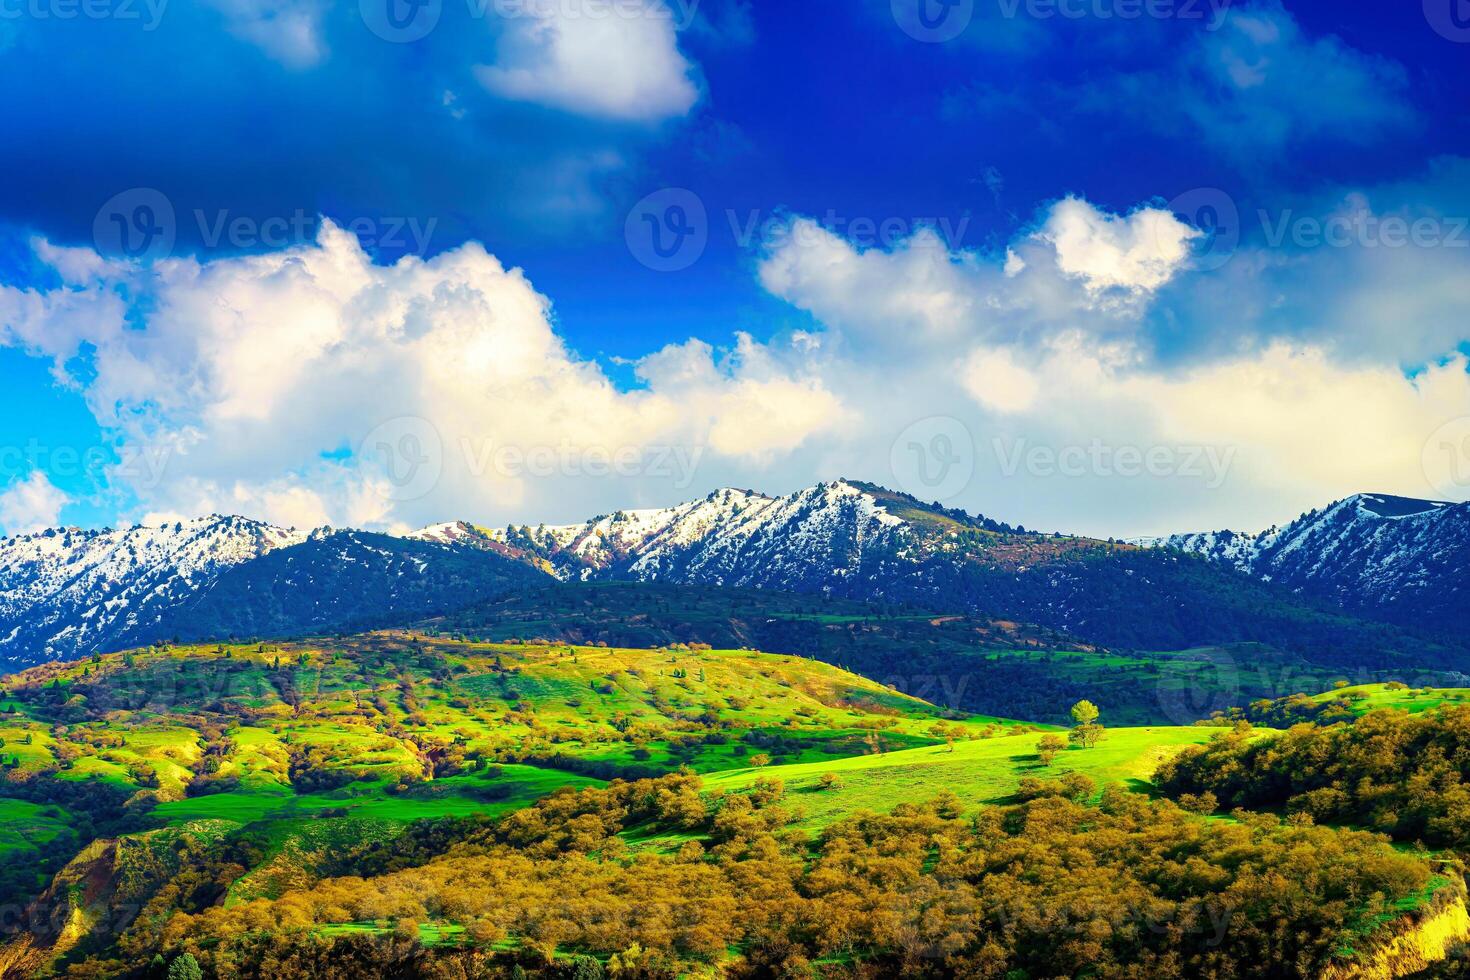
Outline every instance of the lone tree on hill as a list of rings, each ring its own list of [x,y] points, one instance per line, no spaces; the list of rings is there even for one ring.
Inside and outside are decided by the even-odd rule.
[[[1101,738],[1105,727],[1098,722],[1100,712],[1096,705],[1085,699],[1076,703],[1071,710],[1071,715],[1076,724],[1068,736],[1069,740],[1086,748],[1094,747]]]
[[[1085,699],[1076,703],[1071,709],[1071,716],[1077,725],[1086,725],[1093,724],[1100,717],[1100,712],[1096,705]]]

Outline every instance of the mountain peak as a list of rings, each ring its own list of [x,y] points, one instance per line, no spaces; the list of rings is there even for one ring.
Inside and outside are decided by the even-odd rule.
[[[77,532],[73,529],[55,529],[0,540],[0,658],[16,659],[13,651],[41,651],[53,657],[83,651],[141,626],[180,598],[211,582],[222,571],[305,540],[301,533],[246,518],[214,515],[159,525]]]
[[[1447,502],[1404,497],[1395,495],[1378,493],[1361,493],[1348,498],[1346,502],[1352,502],[1361,510],[1378,517],[1387,518],[1402,518],[1435,512],[1454,506]]]
[[[1462,556],[1470,547],[1470,504],[1453,504],[1380,493],[1358,493],[1300,516],[1287,525],[1255,534],[1224,532],[1175,535],[1142,543],[1183,549],[1301,593],[1315,595],[1353,611],[1414,627],[1461,626],[1470,583]]]

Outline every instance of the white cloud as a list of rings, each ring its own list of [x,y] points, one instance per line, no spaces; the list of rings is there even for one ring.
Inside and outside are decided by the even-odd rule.
[[[586,458],[622,452],[627,472],[603,481],[607,502],[623,503],[653,486],[666,493],[672,474],[652,456],[668,445],[706,451],[711,465],[757,469],[841,422],[845,409],[807,365],[811,356],[796,344],[770,348],[745,338],[726,356],[696,342],[664,350],[637,365],[645,385],[633,391],[619,391],[597,365],[571,354],[552,328],[549,301],[475,242],[425,261],[411,256],[391,266],[375,266],[351,235],[327,223],[315,243],[268,254],[203,262],[183,258],[47,292],[0,288],[0,341],[51,359],[56,377],[79,391],[105,430],[168,461],[161,479],[134,482],[141,512],[241,512],[299,526],[326,523],[388,527],[443,519],[446,514],[506,517],[533,485],[542,506],[587,507]],[[406,435],[433,453],[439,472],[430,485],[404,488],[384,466],[353,453],[374,432],[391,449]],[[540,453],[532,468],[503,458],[506,451]],[[78,377],[67,370],[79,354],[92,368]],[[143,308],[146,329],[136,329],[130,317]],[[123,304],[123,293],[137,298],[136,310]]]
[[[318,0],[208,0],[225,15],[228,30],[237,37],[258,47],[271,58],[290,68],[301,69],[313,67],[323,59],[327,52],[321,29],[323,6]]]
[[[1144,207],[1126,216],[1107,213],[1078,198],[1068,197],[1048,207],[1033,232],[1016,239],[1000,256],[949,249],[939,234],[925,227],[890,250],[858,248],[810,218],[796,217],[763,257],[757,273],[765,288],[831,326],[840,326],[847,337],[887,346],[892,356],[905,358],[970,337],[1001,344],[1078,329],[1099,337],[1134,330],[1138,306],[1187,267],[1191,244],[1201,233],[1162,210]]]
[[[678,50],[674,16],[662,0],[632,5],[599,3],[594,0],[529,0],[505,15],[494,64],[476,66],[476,76],[486,89],[502,98],[538,104],[592,117],[647,122],[682,116],[699,100],[699,88],[693,79],[694,69]]]
[[[1055,247],[1057,264],[1065,274],[1081,279],[1091,294],[1117,289],[1132,294],[1153,292],[1166,283],[1183,267],[1190,254],[1190,242],[1202,236],[1200,231],[1179,221],[1169,211],[1146,207],[1126,216],[1108,214],[1073,196],[1054,204],[1037,237]]]
[[[1411,380],[1394,366],[1359,366],[1336,364],[1322,349],[1277,343],[1261,353],[1200,367],[1178,378],[1148,373],[1120,379],[1118,398],[1146,407],[1164,438],[1240,447],[1245,470],[1238,476],[1258,486],[1276,486],[1300,499],[1330,487],[1343,491],[1377,491],[1413,496],[1433,496],[1421,463],[1426,441],[1441,425],[1470,411],[1470,378],[1465,357],[1454,357]]]
[[[732,377],[718,362],[711,347],[698,339],[668,347],[639,361],[638,375],[658,392],[683,405],[687,420],[696,420],[708,433],[708,447],[717,454],[752,461],[774,461],[799,448],[812,434],[830,431],[841,425],[846,411],[838,399],[815,376],[791,377],[772,351],[741,333],[731,358],[740,368]],[[792,351],[799,350],[804,339],[794,338]]]
[[[991,271],[968,259],[955,260],[935,231],[924,228],[890,252],[875,248],[862,251],[808,217],[795,218],[774,248],[763,259],[757,272],[765,289],[824,320],[836,320],[871,339],[897,345],[952,336],[955,329],[983,315],[985,281]]]
[[[970,394],[981,404],[1002,413],[1022,412],[1032,408],[1041,392],[1040,383],[1031,371],[1018,364],[1010,351],[1004,350],[977,349],[971,356],[965,368],[963,382]]]
[[[1421,465],[1427,439],[1444,424],[1470,411],[1470,363],[1461,355],[1410,379],[1394,366],[1344,365],[1319,348],[1279,342],[1260,352],[1237,355],[1173,374],[1063,340],[1043,351],[1028,376],[1042,393],[1007,429],[1028,433],[1033,444],[1056,449],[1069,446],[1133,447],[1145,453],[1158,447],[1187,454],[1200,449],[1229,462],[1221,483],[1173,475],[1151,481],[1088,477],[1070,481],[1076,490],[1105,493],[1121,524],[1143,532],[1172,530],[1167,518],[1149,518],[1146,511],[1161,506],[1177,509],[1207,530],[1223,524],[1253,530],[1353,492],[1378,491],[1414,497],[1437,496]],[[990,407],[983,389],[971,388],[978,405]],[[1021,473],[1021,483],[1058,483]],[[1142,493],[1146,505],[1128,504],[1127,495]]]
[[[891,250],[861,250],[833,235],[791,235],[759,268],[766,288],[817,318],[828,330],[822,349],[841,353],[822,365],[827,387],[861,415],[860,435],[832,435],[820,457],[883,482],[890,440],[916,421],[931,417],[959,418],[973,433],[977,477],[957,503],[1032,525],[1121,535],[1197,527],[1261,527],[1349,493],[1371,490],[1434,496],[1419,461],[1427,439],[1445,422],[1470,413],[1470,380],[1464,357],[1454,356],[1411,378],[1392,356],[1362,357],[1355,340],[1380,304],[1355,311],[1345,305],[1353,295],[1404,295],[1411,306],[1420,288],[1430,288],[1431,328],[1421,336],[1398,318],[1399,349],[1451,351],[1467,336],[1462,317],[1451,328],[1440,285],[1465,259],[1447,250],[1416,263],[1411,249],[1372,264],[1371,249],[1261,254],[1245,250],[1215,275],[1190,272],[1188,249],[1196,234],[1167,213],[1145,209],[1122,218],[1071,198],[1046,211],[1037,232],[1018,239],[1002,254],[952,253],[922,235]],[[1105,462],[1070,476],[1023,465],[1034,450],[1043,464],[1049,454],[1156,453],[1176,469],[1158,478],[1121,476]],[[1158,361],[1157,346],[1184,342],[1213,355],[1173,364]],[[1330,285],[1331,271],[1346,261],[1358,270],[1352,281]]]
[[[303,527],[323,523],[396,528],[461,517],[486,522],[580,519],[622,507],[674,503],[725,484],[783,491],[841,474],[893,484],[892,447],[902,432],[926,418],[958,419],[970,431],[976,478],[953,503],[1031,526],[1120,535],[1214,526],[1258,527],[1359,490],[1431,495],[1419,457],[1432,432],[1470,411],[1470,375],[1457,355],[1409,378],[1390,357],[1347,356],[1353,331],[1315,269],[1341,255],[1274,256],[1316,286],[1282,304],[1280,281],[1252,278],[1271,263],[1247,252],[1213,274],[1191,271],[1183,255],[1191,230],[1158,211],[1114,215],[1069,198],[995,253],[951,251],[924,229],[891,249],[862,249],[800,217],[800,233],[775,238],[757,271],[767,290],[813,316],[819,327],[763,342],[742,334],[728,351],[691,338],[634,360],[635,386],[617,387],[597,364],[573,355],[554,330],[549,299],[475,243],[435,257],[375,266],[348,234],[326,225],[317,243],[255,257],[160,262],[151,272],[38,246],[69,282],[49,292],[0,288],[0,342],[51,359],[56,377],[79,390],[103,426],[127,445],[170,449],[163,480],[136,483],[137,513],[241,512]],[[1033,463],[1034,455],[1157,455],[1175,469],[1132,477],[1094,462],[1067,474]],[[1209,356],[1159,358],[1158,346],[1202,325],[1238,342]],[[1342,289],[1417,292],[1413,266],[1396,263]],[[432,456],[434,478],[406,493],[395,463]],[[359,465],[378,446],[402,456]],[[1208,305],[1216,321],[1185,315]],[[1435,283],[1447,270],[1428,263]]]
[[[25,479],[15,482],[0,492],[0,530],[9,535],[23,534],[59,525],[61,511],[70,501],[69,496],[53,485],[44,472],[34,471]]]

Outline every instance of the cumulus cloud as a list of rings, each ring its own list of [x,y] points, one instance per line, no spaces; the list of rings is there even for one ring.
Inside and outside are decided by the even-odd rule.
[[[615,386],[598,365],[571,354],[552,327],[550,301],[474,242],[426,261],[408,257],[391,266],[374,265],[351,235],[326,222],[316,243],[258,256],[162,262],[116,279],[74,259],[63,266],[89,278],[50,291],[0,289],[0,341],[50,359],[57,379],[79,391],[105,430],[166,459],[165,478],[136,488],[142,512],[239,511],[293,524],[333,523],[395,527],[461,514],[505,515],[534,488],[544,508],[561,492],[568,510],[586,489],[576,481],[597,468],[625,499],[677,478],[668,450],[708,454],[712,465],[759,466],[840,422],[844,410],[794,345],[766,346],[745,338],[727,355],[695,342],[659,352],[637,366],[644,384],[628,392]],[[403,458],[373,458],[382,447]]]
[[[1190,254],[1189,242],[1202,236],[1200,231],[1178,220],[1171,212],[1155,208],[1143,208],[1128,216],[1106,214],[1080,198],[1068,197],[1054,206],[1037,236],[1055,248],[1057,265],[1065,274],[1081,279],[1090,293],[1099,294],[1115,289],[1133,295],[1152,292],[1169,281],[1182,268]]]
[[[23,534],[59,525],[61,511],[70,501],[69,496],[53,485],[44,472],[34,471],[26,478],[13,483],[0,492],[0,530],[9,535]]]
[[[949,251],[925,232],[889,251],[858,248],[834,235],[788,235],[759,269],[766,287],[826,325],[822,348],[842,354],[823,368],[828,387],[888,439],[929,417],[957,418],[971,433],[977,475],[963,504],[1037,525],[1069,512],[1093,533],[1143,533],[1181,527],[1262,526],[1349,493],[1367,490],[1433,496],[1420,460],[1427,439],[1445,422],[1470,412],[1470,373],[1455,347],[1466,339],[1463,297],[1451,299],[1442,286],[1467,259],[1449,248],[1416,263],[1408,250],[1267,248],[1248,244],[1222,269],[1199,272],[1190,260],[1198,232],[1156,208],[1112,215],[1076,198],[1046,208],[1035,227],[999,254]],[[1423,286],[1424,327],[1388,317],[1390,303],[1351,305],[1353,296],[1418,294]],[[1160,474],[1129,474],[1112,462],[1117,454],[1145,459],[1153,452]],[[885,446],[847,447],[882,480]],[[1398,366],[1401,355],[1431,351],[1438,355],[1426,369],[1413,374]],[[1056,466],[1057,455],[1086,459],[1081,468]],[[1350,282],[1332,283],[1345,266],[1355,269]],[[1179,356],[1182,343],[1196,346],[1191,356]],[[1398,338],[1387,347],[1390,322]]]
[[[913,353],[916,346],[949,344],[967,335],[1001,344],[1077,328],[1100,337],[1134,330],[1136,306],[1174,278],[1186,266],[1200,232],[1164,210],[1147,206],[1127,215],[1111,214],[1079,198],[1067,197],[1044,210],[1033,230],[1020,236],[1000,257],[967,250],[951,251],[938,233],[925,227],[890,249],[861,249],[807,217],[795,217],[763,257],[757,274],[767,290],[830,324],[840,324],[846,334]]]
[[[693,78],[694,68],[678,50],[674,12],[660,0],[632,5],[599,3],[594,0],[529,1],[506,13],[494,63],[476,66],[476,74],[483,87],[502,98],[533,103],[598,118],[650,122],[685,115],[699,99],[699,89]]]
[[[1451,326],[1399,343],[1441,354],[1421,370],[1408,373],[1390,356],[1363,357],[1351,337],[1362,325],[1323,291],[1340,253],[1244,250],[1223,268],[1203,271],[1189,261],[1195,230],[1151,206],[1116,214],[1071,197],[1045,208],[1033,224],[997,251],[952,250],[926,228],[887,248],[863,248],[801,216],[769,242],[756,273],[770,293],[812,316],[812,328],[762,341],[742,333],[728,350],[691,338],[633,360],[631,383],[616,384],[600,366],[571,352],[556,332],[551,304],[524,275],[473,243],[429,259],[374,265],[352,236],[327,223],[315,243],[257,256],[135,266],[37,243],[38,254],[64,282],[52,290],[0,288],[0,342],[48,359],[59,382],[78,390],[108,434],[167,463],[163,479],[134,485],[139,515],[237,511],[299,526],[332,523],[395,529],[459,517],[486,522],[574,520],[628,506],[672,504],[726,484],[784,491],[841,474],[927,493],[894,468],[894,445],[922,445],[933,430],[970,454],[975,476],[952,503],[1034,526],[1115,535],[1215,526],[1259,527],[1358,490],[1432,495],[1419,456],[1435,430],[1470,411],[1470,374]],[[1448,264],[1365,266],[1346,290],[1407,292],[1449,275]],[[1192,357],[1160,355],[1181,332],[1215,326],[1234,346],[1203,343]],[[1281,299],[1289,275],[1307,291]]]

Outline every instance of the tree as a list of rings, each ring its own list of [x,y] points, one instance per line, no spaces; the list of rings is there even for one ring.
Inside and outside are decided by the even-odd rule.
[[[763,767],[769,765],[773,758],[768,754],[764,753],[758,753],[752,756],[748,759],[753,767]]]
[[[1071,730],[1068,734],[1068,740],[1085,748],[1092,748],[1099,742],[1105,729],[1101,724],[1092,723],[1079,725]]]
[[[1077,702],[1071,709],[1071,716],[1075,723],[1080,726],[1090,725],[1097,721],[1100,716],[1100,712],[1096,705],[1085,699]]]
[[[168,969],[167,980],[202,980],[203,972],[198,962],[191,953],[185,952],[173,960]]]
[[[1062,736],[1055,734],[1046,734],[1037,743],[1038,754],[1043,765],[1050,765],[1058,753],[1066,749],[1068,743]]]
[[[594,958],[586,955],[579,955],[572,958],[571,965],[571,972],[572,980],[602,980],[604,973],[601,963]]]
[[[1205,791],[1199,794],[1181,794],[1178,798],[1177,802],[1180,807],[1190,812],[1206,815],[1214,813],[1218,808],[1218,800],[1215,794],[1209,791]]]

